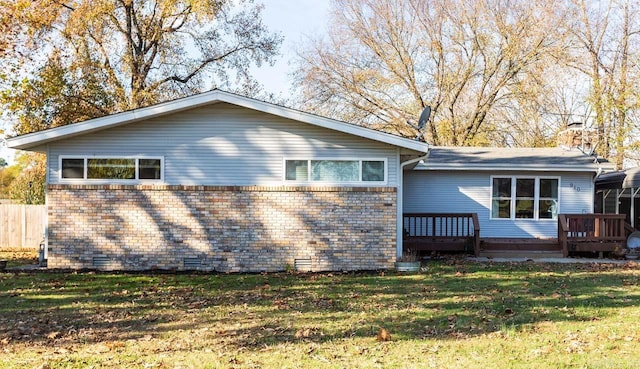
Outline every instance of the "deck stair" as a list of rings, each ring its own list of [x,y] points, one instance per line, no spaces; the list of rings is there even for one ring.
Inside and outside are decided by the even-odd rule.
[[[563,257],[562,250],[557,239],[528,239],[506,238],[483,238],[480,242],[480,249],[479,256],[493,258],[512,258],[516,259],[523,258],[531,259],[550,258],[559,258]]]
[[[543,251],[535,250],[528,251],[518,250],[487,250],[483,251],[481,250],[479,254],[480,257],[495,258],[518,259],[524,258],[531,259],[562,258],[563,256],[562,251],[541,250]]]

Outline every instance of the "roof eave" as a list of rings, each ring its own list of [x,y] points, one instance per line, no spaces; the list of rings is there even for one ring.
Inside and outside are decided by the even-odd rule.
[[[513,165],[509,164],[501,165],[471,165],[467,164],[453,165],[450,164],[446,165],[435,165],[424,162],[426,163],[416,167],[415,170],[442,170],[465,171],[525,171],[548,172],[552,172],[556,171],[561,172],[591,172],[595,173],[599,171],[597,167],[579,166],[556,166],[550,165],[530,166],[519,166],[515,170]]]
[[[149,119],[198,107],[215,102],[218,98],[219,91],[213,91],[173,101],[166,102],[151,106],[114,114],[85,121],[19,136],[6,139],[7,147],[15,149],[27,149],[54,141],[88,133],[131,123],[142,120]]]

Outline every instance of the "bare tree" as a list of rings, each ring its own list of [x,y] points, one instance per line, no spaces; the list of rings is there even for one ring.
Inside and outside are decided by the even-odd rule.
[[[538,147],[548,147],[557,145],[557,134],[570,124],[576,122],[584,122],[586,118],[591,115],[590,107],[586,102],[588,92],[584,88],[584,78],[580,73],[565,66],[559,61],[566,60],[566,54],[559,58],[553,58],[555,65],[544,65],[544,69],[529,73],[521,79],[516,88],[511,90],[511,97],[502,101],[500,105],[495,108],[492,117],[493,121],[498,128],[495,135],[491,141],[501,146]]]
[[[514,0],[484,0],[476,1],[454,0],[336,0],[328,39],[314,39],[299,53],[300,61],[296,74],[305,108],[327,115],[410,137],[416,137],[415,122],[420,110],[429,104],[433,109],[432,119],[427,124],[426,140],[437,145],[484,145],[492,143],[498,128],[494,121],[498,108],[518,90],[525,75],[533,72],[560,50],[566,47],[563,43],[566,30],[562,12],[555,11],[551,1],[539,0],[527,3]]]
[[[611,159],[619,169],[624,166],[625,158],[632,158],[636,149],[640,148],[639,133],[639,102],[636,90],[640,77],[640,10],[638,2],[627,0],[611,0],[604,2],[593,2],[582,0],[574,0],[572,10],[576,15],[572,28],[576,46],[574,50],[572,67],[582,72],[588,82],[590,92],[588,102],[594,109],[593,119],[598,130],[600,141],[599,151],[604,156]]]

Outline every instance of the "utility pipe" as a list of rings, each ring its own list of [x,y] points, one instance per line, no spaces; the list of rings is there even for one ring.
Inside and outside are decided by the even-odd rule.
[[[403,181],[404,168],[405,166],[417,163],[427,159],[429,153],[428,149],[423,156],[406,161],[400,163],[398,177],[397,205],[397,226],[396,255],[398,259],[402,257],[403,249],[403,236],[404,232],[403,211],[403,193],[404,179]],[[399,151],[397,156],[400,156]]]

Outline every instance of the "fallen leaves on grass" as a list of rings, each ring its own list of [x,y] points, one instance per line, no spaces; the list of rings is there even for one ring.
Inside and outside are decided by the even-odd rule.
[[[55,348],[86,356],[118,357],[127,353],[186,356],[193,352],[220,353],[221,364],[230,358],[245,358],[249,352],[266,355],[278,348],[295,351],[319,361],[339,343],[344,342],[349,357],[359,355],[374,356],[373,350],[393,350],[415,339],[426,338],[431,342],[487,339],[510,340],[529,331],[551,338],[528,348],[526,355],[536,357],[551,355],[593,351],[598,342],[617,340],[616,349],[637,343],[635,332],[615,325],[620,319],[610,308],[627,309],[637,318],[638,272],[615,268],[520,265],[474,265],[432,263],[428,272],[417,276],[325,274],[279,275],[210,275],[206,276],[99,274],[70,274],[0,275],[0,307],[12,314],[0,314],[0,352],[34,349],[50,355]],[[613,323],[622,338],[595,341],[591,334],[565,338],[564,331],[585,325],[585,319],[603,321],[597,325]],[[226,365],[248,367],[249,362],[239,364],[231,361]]]
[[[106,353],[112,350],[111,349],[107,344],[98,344],[88,350],[89,353],[96,354]]]
[[[380,342],[385,341],[390,341],[391,339],[391,335],[389,331],[384,328],[381,328],[378,333],[376,337],[376,340]]]
[[[564,349],[566,353],[584,353],[586,346],[585,342],[583,342],[579,335],[575,333],[568,332],[563,340],[564,345]]]
[[[16,265],[33,264],[37,263],[38,259],[38,253],[36,250],[24,248],[3,248],[0,252],[0,259],[9,261],[11,265]]]
[[[53,331],[55,332],[50,332],[46,337],[50,340],[54,340],[60,337],[61,336],[61,332],[57,331]]]
[[[303,328],[298,330],[293,336],[297,339],[303,339],[307,338],[320,337],[325,335],[321,332],[321,330],[316,327],[312,327],[310,328]]]

